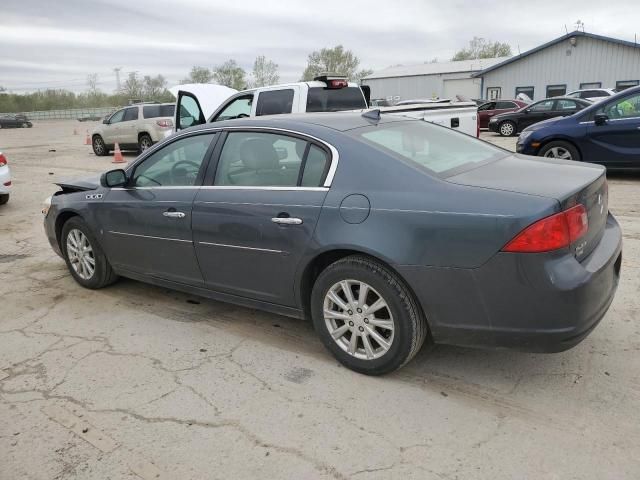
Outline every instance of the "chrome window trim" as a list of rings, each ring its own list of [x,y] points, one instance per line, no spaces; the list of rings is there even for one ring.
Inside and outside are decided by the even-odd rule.
[[[298,135],[310,139],[323,145],[328,148],[331,153],[331,163],[326,177],[322,187],[246,187],[251,189],[278,189],[283,188],[299,190],[324,188],[328,189],[332,184],[339,162],[339,154],[337,149],[329,143],[312,135],[294,130],[275,127],[270,127],[245,125],[245,126],[210,127],[191,132],[180,131],[169,137],[164,141],[156,144],[145,152],[144,156],[128,166],[125,171],[129,174],[133,169],[161,147],[161,146],[187,136],[196,135],[202,133],[217,133],[223,131],[253,131],[258,130],[268,132],[281,132]],[[209,188],[213,187],[218,188],[245,188],[245,187],[227,186],[203,186],[203,188]],[[130,189],[141,188],[192,188],[190,187],[133,187]]]
[[[198,242],[199,245],[210,246],[215,246],[228,248],[239,249],[254,251],[258,251],[267,253],[271,253],[282,254],[283,252],[279,250],[268,249],[262,248],[233,245],[216,243],[208,242]]]
[[[194,243],[190,240],[163,237],[150,236],[146,235],[128,233],[115,231],[108,231],[108,233],[117,235],[130,236],[144,238],[163,240],[181,242],[190,243]]]
[[[636,116],[638,117],[630,117],[610,119],[606,120],[609,122],[616,122],[628,120],[640,120],[640,116]],[[583,125],[587,124],[591,124],[596,123],[592,120],[590,121],[579,122],[579,124]]]
[[[202,189],[207,190],[257,190],[262,191],[266,190],[279,191],[305,191],[326,192],[330,189],[327,187],[299,187],[261,186],[158,186],[156,187],[114,187],[110,190],[123,191],[146,190],[176,190],[180,189],[189,190],[198,190]]]

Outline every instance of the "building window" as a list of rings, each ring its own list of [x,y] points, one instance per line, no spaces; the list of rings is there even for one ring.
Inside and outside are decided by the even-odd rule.
[[[546,87],[546,98],[550,98],[560,96],[562,96],[566,94],[566,85],[550,85]]]
[[[501,87],[488,87],[487,90],[487,100],[495,100],[501,98]]]
[[[532,100],[534,99],[534,89],[533,85],[528,87],[516,87],[515,92],[516,99],[517,98],[519,94],[523,94],[527,96]]]
[[[616,89],[617,91],[621,91],[634,86],[638,86],[640,83],[640,81],[636,80],[629,80],[627,81],[617,81],[616,84]]]
[[[580,85],[579,89],[594,89],[601,88],[602,84],[601,82],[588,82],[584,83],[580,83]]]

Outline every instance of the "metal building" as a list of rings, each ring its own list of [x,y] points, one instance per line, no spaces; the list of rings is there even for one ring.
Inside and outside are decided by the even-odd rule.
[[[371,87],[371,98],[376,99],[382,98],[396,102],[401,100],[438,98],[453,98],[457,95],[463,95],[469,98],[481,98],[481,79],[473,76],[481,71],[504,61],[506,57],[480,59],[462,61],[399,66],[390,67],[376,72],[362,79],[362,83]]]
[[[483,98],[489,99],[502,98],[515,98],[518,93],[524,93],[534,100],[563,95],[577,89],[600,88],[610,88],[621,89],[640,84],[640,44],[580,31],[574,31],[538,47],[494,65],[474,74],[475,78],[481,80]]]

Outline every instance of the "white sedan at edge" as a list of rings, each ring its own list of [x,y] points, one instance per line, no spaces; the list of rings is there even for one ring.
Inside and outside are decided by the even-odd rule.
[[[12,184],[10,172],[7,160],[5,155],[0,151],[0,205],[6,204],[9,200],[11,185]]]

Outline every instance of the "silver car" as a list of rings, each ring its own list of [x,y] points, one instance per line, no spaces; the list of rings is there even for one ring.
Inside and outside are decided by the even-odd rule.
[[[130,106],[120,109],[104,119],[102,123],[92,131],[91,138],[94,153],[98,156],[108,155],[110,151],[114,149],[117,142],[122,150],[129,149],[143,151],[172,133],[175,104],[171,103],[144,103]]]

